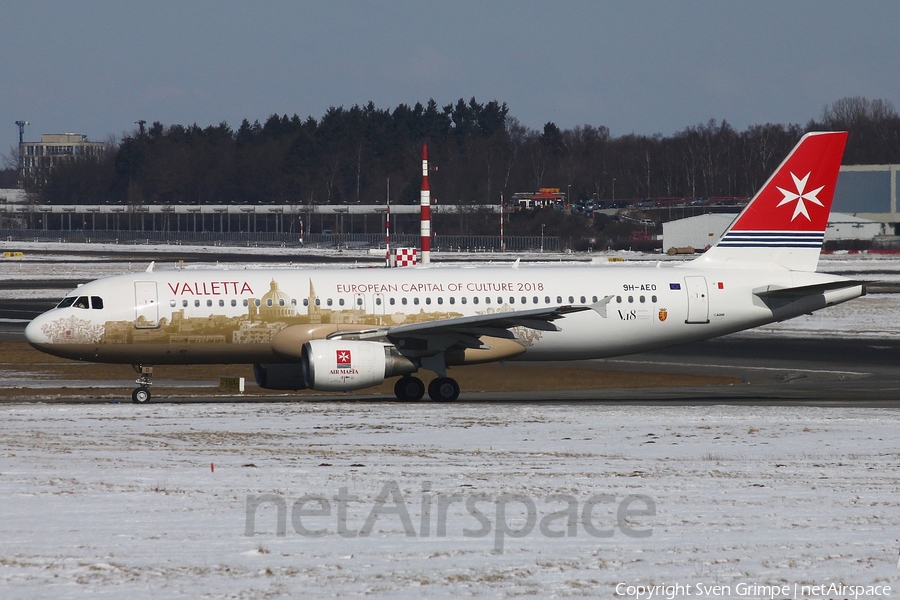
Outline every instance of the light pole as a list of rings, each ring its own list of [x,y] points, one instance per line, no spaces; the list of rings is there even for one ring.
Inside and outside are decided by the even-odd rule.
[[[540,252],[543,253],[544,251],[544,234],[545,224],[541,223],[541,237]]]
[[[571,197],[571,184],[567,184],[567,195],[566,200],[567,206],[571,208],[572,204]]]
[[[612,199],[614,202],[616,197],[615,194],[615,186],[616,178],[612,178]]]

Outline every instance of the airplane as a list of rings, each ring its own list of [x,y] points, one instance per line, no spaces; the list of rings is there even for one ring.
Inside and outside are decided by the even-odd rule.
[[[461,389],[447,371],[458,366],[508,360],[551,361],[614,357],[711,338],[803,315],[865,295],[865,283],[816,271],[847,135],[845,131],[806,133],[714,246],[697,258],[685,263],[630,266],[617,264],[561,265],[439,266],[387,269],[359,268],[309,268],[242,270],[152,270],[97,279],[78,287],[53,308],[28,323],[26,340],[41,352],[76,360],[133,365],[139,375],[132,398],[135,403],[150,402],[153,364],[252,364],[257,385],[268,390],[360,391],[398,376],[393,392],[400,401],[420,401],[426,392],[419,370],[437,374],[426,389],[433,401],[455,401]]]

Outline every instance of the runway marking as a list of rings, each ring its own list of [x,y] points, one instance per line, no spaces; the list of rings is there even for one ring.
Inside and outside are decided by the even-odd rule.
[[[779,367],[749,367],[730,365],[707,364],[699,365],[695,363],[670,362],[662,361],[643,361],[616,359],[606,359],[606,362],[616,363],[631,364],[638,363],[652,365],[664,365],[684,367],[695,367],[699,366],[726,369],[756,370],[765,371],[784,371],[823,374],[848,375],[854,375],[861,376],[872,375],[872,372],[863,372],[832,370],[810,369],[802,369]]]

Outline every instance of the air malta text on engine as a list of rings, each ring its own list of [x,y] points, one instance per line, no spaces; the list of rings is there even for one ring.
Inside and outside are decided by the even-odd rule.
[[[190,282],[168,283],[169,290],[175,295],[194,295],[198,296],[221,295],[238,295],[247,293],[252,295],[254,293],[248,282],[232,281],[205,281],[201,282]]]

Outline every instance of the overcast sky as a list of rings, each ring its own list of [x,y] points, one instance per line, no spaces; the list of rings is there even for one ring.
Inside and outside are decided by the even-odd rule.
[[[135,121],[207,125],[225,121],[236,129],[243,118],[263,121],[273,113],[320,118],[330,106],[348,107],[370,101],[384,110],[433,98],[441,107],[462,98],[506,102],[513,117],[534,130],[550,120],[565,129],[585,124],[608,126],[613,136],[631,133],[668,135],[710,119],[726,120],[739,130],[758,123],[802,123],[819,116],[825,105],[849,95],[885,99],[900,107],[900,2],[804,0],[768,2],[753,1],[603,2],[599,1],[383,0],[379,2],[170,0],[136,1],[3,0],[0,4],[0,152],[17,144],[16,120],[29,120],[25,140],[37,140],[42,133],[77,132],[99,141],[136,129]]]

